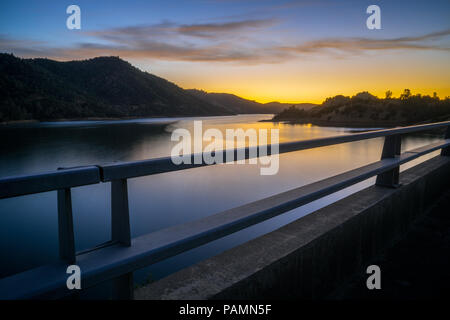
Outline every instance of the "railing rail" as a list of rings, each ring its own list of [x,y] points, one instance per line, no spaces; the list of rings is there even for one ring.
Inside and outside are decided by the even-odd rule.
[[[399,166],[431,152],[442,149],[441,156],[450,156],[450,121],[428,124],[373,131],[301,141],[281,143],[277,153],[291,152],[381,137],[385,137],[381,160],[326,179],[194,221],[131,239],[128,200],[127,179],[137,177],[210,165],[205,163],[194,164],[195,154],[190,155],[192,164],[175,165],[170,157],[140,161],[63,169],[41,174],[0,179],[0,199],[55,190],[58,190],[58,221],[60,256],[61,262],[33,269],[0,279],[0,298],[7,299],[39,297],[60,297],[71,293],[66,287],[66,265],[76,263],[82,269],[82,287],[86,288],[113,279],[119,298],[132,298],[132,275],[133,271],[220,238],[288,211],[377,175],[376,185],[387,187],[396,187],[399,183]],[[71,188],[111,181],[111,242],[81,253],[75,251],[71,196]],[[417,149],[400,153],[402,134],[448,127],[443,140]],[[258,146],[225,151],[234,153],[233,161],[244,160],[260,156]],[[276,153],[267,145],[267,155]]]

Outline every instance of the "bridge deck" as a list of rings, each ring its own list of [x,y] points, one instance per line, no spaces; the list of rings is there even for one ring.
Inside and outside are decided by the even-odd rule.
[[[381,272],[381,290],[368,290],[364,284],[368,276],[364,271],[356,275],[349,281],[330,295],[329,299],[428,299],[450,297],[450,192],[448,188],[426,215],[414,222],[405,237],[389,248],[380,256],[374,259],[371,264],[379,265]]]
[[[389,279],[404,272],[409,276],[408,270],[416,270],[416,278],[429,286],[436,296],[447,287],[448,271],[448,242],[442,242],[449,234],[444,235],[444,227],[449,226],[448,203],[440,199],[445,191],[448,196],[450,185],[450,158],[437,156],[400,173],[400,185],[396,188],[387,188],[374,185],[351,195],[274,231],[150,284],[135,290],[134,299],[326,299],[337,288],[342,288],[332,298],[360,298],[367,294],[365,269],[372,264],[380,264],[382,291],[375,294],[389,294]],[[373,261],[407,235],[421,227],[410,227],[419,220],[419,226],[429,226],[429,220],[434,221],[434,228],[424,233],[419,232],[400,249],[387,255],[391,264],[386,266],[382,260]],[[391,297],[399,299],[408,297],[411,292],[395,293]],[[428,209],[438,203],[440,209],[435,208],[432,215]],[[353,291],[350,283],[357,283],[360,287]],[[425,298],[433,295],[422,292]],[[428,214],[426,221],[420,219]]]

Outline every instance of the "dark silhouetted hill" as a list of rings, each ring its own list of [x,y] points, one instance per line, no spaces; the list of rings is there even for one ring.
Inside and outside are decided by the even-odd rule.
[[[407,125],[419,123],[442,121],[450,120],[450,98],[441,99],[435,94],[432,96],[412,95],[409,89],[405,89],[404,93],[398,98],[392,98],[390,93],[385,99],[381,99],[366,92],[359,93],[352,97],[340,95],[331,98],[327,98],[322,104],[309,110],[301,110],[295,107],[291,107],[276,115],[272,120],[275,121],[286,121],[298,123],[309,123],[327,126],[356,126],[379,127]]]
[[[279,110],[277,113],[288,108],[293,106],[300,110],[309,110],[318,105],[319,104],[307,103],[300,103],[294,104],[286,103],[274,102],[270,102],[263,105],[267,107],[267,108],[271,108],[275,110]]]
[[[0,54],[0,121],[4,121],[28,119],[50,119],[103,117],[181,116],[228,115],[234,112],[219,105],[214,105],[196,97],[185,90],[166,80],[145,72],[143,72],[117,57],[101,57],[81,61],[59,62],[47,59],[21,59],[9,54]]]

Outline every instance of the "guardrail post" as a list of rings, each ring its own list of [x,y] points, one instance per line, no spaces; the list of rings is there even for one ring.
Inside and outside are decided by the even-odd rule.
[[[68,262],[70,264],[74,264],[76,260],[75,247],[74,235],[73,220],[72,212],[71,189],[69,188],[65,189],[61,189],[57,191],[58,205],[58,224],[59,246],[59,254],[61,259]]]
[[[112,240],[120,243],[125,246],[131,246],[131,237],[129,215],[128,196],[127,179],[111,180],[111,236]],[[133,295],[133,273],[127,273],[117,278],[112,281],[113,289],[112,295],[114,299],[132,299]]]
[[[441,150],[441,155],[444,156],[450,156],[450,146],[448,146],[446,147]],[[450,139],[450,126],[447,126],[447,129],[445,134],[444,139]]]
[[[382,152],[381,160],[388,158],[394,158],[401,154],[401,135],[397,134],[395,135],[386,136],[385,139]],[[376,179],[376,185],[380,186],[389,187],[394,187],[392,188],[398,187],[399,183],[399,166],[395,167],[395,168],[383,173],[379,174]]]
[[[112,241],[116,241],[126,246],[130,246],[131,244],[129,213],[128,200],[127,179],[121,179],[119,180],[111,180],[111,212],[112,216],[111,225],[111,229]]]

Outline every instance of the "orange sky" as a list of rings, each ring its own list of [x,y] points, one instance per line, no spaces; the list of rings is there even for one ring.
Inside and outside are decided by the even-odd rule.
[[[0,52],[9,52],[21,57],[43,57],[60,60],[88,59],[98,56],[118,56],[138,67],[175,83],[184,88],[196,88],[211,92],[225,92],[261,102],[277,101],[293,103],[300,102],[321,103],[325,98],[339,94],[352,95],[364,90],[381,97],[390,89],[397,97],[406,87],[414,93],[429,94],[436,92],[441,97],[450,96],[450,2],[446,0],[425,1],[417,0],[393,0],[380,2],[381,29],[370,30],[366,25],[368,2],[345,0],[333,1],[251,0],[227,1],[179,0],[176,5],[165,0],[119,2],[78,0],[82,11],[82,26],[80,30],[68,30],[65,21],[66,4],[48,0],[36,1],[16,0],[5,3],[0,11]]]
[[[202,89],[209,92],[221,92],[232,93],[247,99],[263,102],[277,101],[290,103],[303,102],[321,103],[325,98],[339,94],[351,96],[361,91],[366,91],[383,98],[386,91],[391,90],[394,96],[399,96],[405,88],[409,88],[412,92],[431,95],[435,92],[442,98],[450,95],[450,64],[443,62],[448,61],[449,55],[444,51],[428,51],[426,52],[379,52],[350,56],[340,59],[334,57],[320,56],[274,64],[242,65],[221,64],[170,62],[172,68],[167,68],[166,64],[153,61],[131,61],[143,69],[172,81],[184,88],[193,88]]]

